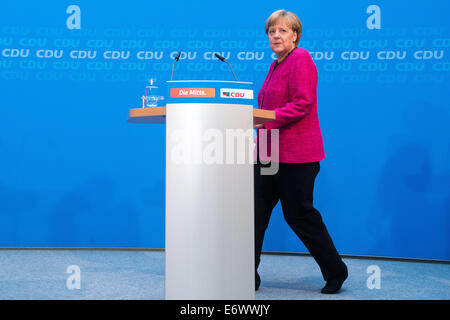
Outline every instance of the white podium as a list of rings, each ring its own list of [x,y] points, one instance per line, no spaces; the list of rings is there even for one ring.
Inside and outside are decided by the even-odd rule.
[[[254,299],[254,240],[253,147],[254,101],[252,84],[247,82],[215,81],[168,81],[168,97],[165,112],[153,110],[153,120],[145,121],[145,116],[130,112],[130,122],[162,122],[165,116],[166,130],[166,176],[165,291],[166,299],[184,300],[225,299],[248,300]],[[259,115],[259,123],[274,119],[274,114],[270,112]]]

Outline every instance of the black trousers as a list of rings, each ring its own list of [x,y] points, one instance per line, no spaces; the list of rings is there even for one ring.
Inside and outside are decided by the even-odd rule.
[[[274,175],[260,175],[262,164],[254,164],[255,216],[255,271],[259,265],[264,236],[274,207],[280,201],[286,222],[304,244],[319,266],[324,279],[328,280],[342,274],[346,267],[338,253],[318,211],[313,206],[313,192],[315,179],[320,169],[320,162],[311,163],[280,163],[278,172]]]

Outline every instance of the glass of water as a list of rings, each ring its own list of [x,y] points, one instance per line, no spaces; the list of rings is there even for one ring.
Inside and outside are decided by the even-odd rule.
[[[145,89],[146,92],[145,96],[146,102],[146,106],[149,107],[155,107],[162,106],[164,98],[163,92],[158,80],[155,78],[150,78],[149,81],[149,85],[147,85]]]

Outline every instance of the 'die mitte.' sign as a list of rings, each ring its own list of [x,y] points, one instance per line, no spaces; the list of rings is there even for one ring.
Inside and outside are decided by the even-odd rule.
[[[213,88],[171,88],[170,91],[170,97],[176,98],[179,97],[215,97],[215,89]]]

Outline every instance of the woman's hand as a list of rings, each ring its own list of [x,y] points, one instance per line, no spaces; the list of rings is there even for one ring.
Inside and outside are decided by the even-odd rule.
[[[254,127],[254,129],[259,129],[264,127],[264,124],[255,124]]]

